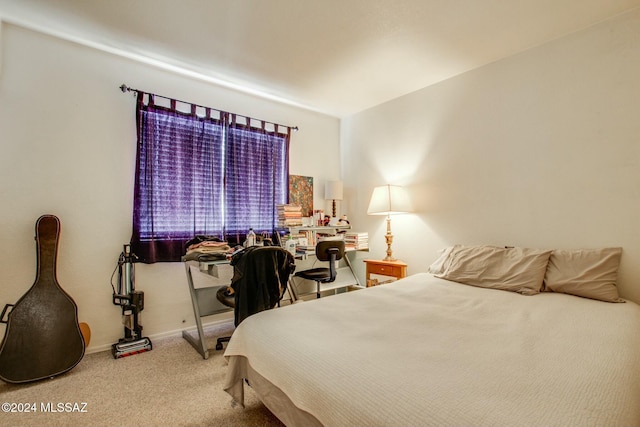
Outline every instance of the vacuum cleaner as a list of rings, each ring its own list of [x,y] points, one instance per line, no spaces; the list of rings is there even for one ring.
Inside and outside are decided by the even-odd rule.
[[[124,338],[120,339],[118,343],[112,345],[112,354],[115,359],[133,355],[152,350],[152,343],[150,339],[142,336],[142,327],[139,322],[140,318],[140,313],[144,308],[144,292],[135,290],[135,271],[134,262],[137,258],[136,255],[131,253],[130,244],[124,244],[123,251],[119,256],[117,268],[118,273],[117,290],[113,283],[113,276],[112,274],[113,304],[122,307],[122,319],[124,327]]]

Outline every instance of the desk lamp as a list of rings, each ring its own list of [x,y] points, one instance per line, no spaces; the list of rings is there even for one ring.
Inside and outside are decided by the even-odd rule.
[[[407,213],[412,210],[411,204],[407,193],[402,187],[393,185],[386,185],[375,187],[373,191],[368,209],[366,214],[373,215],[387,215],[387,228],[385,237],[387,246],[385,261],[395,261],[392,255],[392,251],[391,247],[393,239],[391,231],[391,215]]]
[[[342,181],[327,181],[325,184],[325,200],[333,200],[332,207],[332,217],[335,218],[336,216],[336,200],[343,200],[343,185]]]

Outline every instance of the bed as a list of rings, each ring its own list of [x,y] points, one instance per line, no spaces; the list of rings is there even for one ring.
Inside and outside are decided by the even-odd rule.
[[[640,306],[630,301],[607,302],[557,291],[544,293],[552,257],[547,253],[538,291],[533,294],[451,281],[446,274],[419,273],[392,283],[284,307],[251,316],[238,326],[224,354],[229,362],[225,390],[242,405],[246,380],[265,404],[285,425],[364,426],[522,425],[569,426],[640,425]],[[494,270],[483,268],[483,277],[494,277]]]

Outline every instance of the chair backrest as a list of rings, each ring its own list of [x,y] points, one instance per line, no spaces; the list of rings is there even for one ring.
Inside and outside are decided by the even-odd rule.
[[[340,260],[344,255],[345,248],[345,244],[344,240],[324,240],[317,243],[315,251],[316,256],[318,260],[323,261],[328,261],[331,259],[331,255],[335,254],[334,260]]]
[[[290,252],[281,247],[273,246],[255,246],[246,249],[234,256],[230,264],[234,266],[234,275],[231,281],[231,286],[235,292],[235,316],[237,325],[245,318],[255,313],[275,307],[282,297],[287,288],[289,276],[295,269],[295,260]]]
[[[345,246],[344,240],[325,240],[316,244],[316,256],[319,261],[329,261],[329,278],[323,282],[334,282],[337,276],[336,261],[340,260],[344,256]]]

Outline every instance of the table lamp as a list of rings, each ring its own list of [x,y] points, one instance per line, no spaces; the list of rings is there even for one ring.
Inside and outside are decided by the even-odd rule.
[[[327,181],[325,184],[325,200],[333,200],[332,207],[332,217],[336,218],[336,200],[343,200],[343,185],[342,181]]]
[[[393,236],[391,232],[391,215],[406,213],[411,212],[412,208],[408,194],[405,189],[399,186],[391,185],[385,185],[383,186],[375,187],[372,194],[367,212],[370,215],[387,215],[387,228],[385,237],[387,246],[385,261],[397,261],[392,255],[392,247]]]

